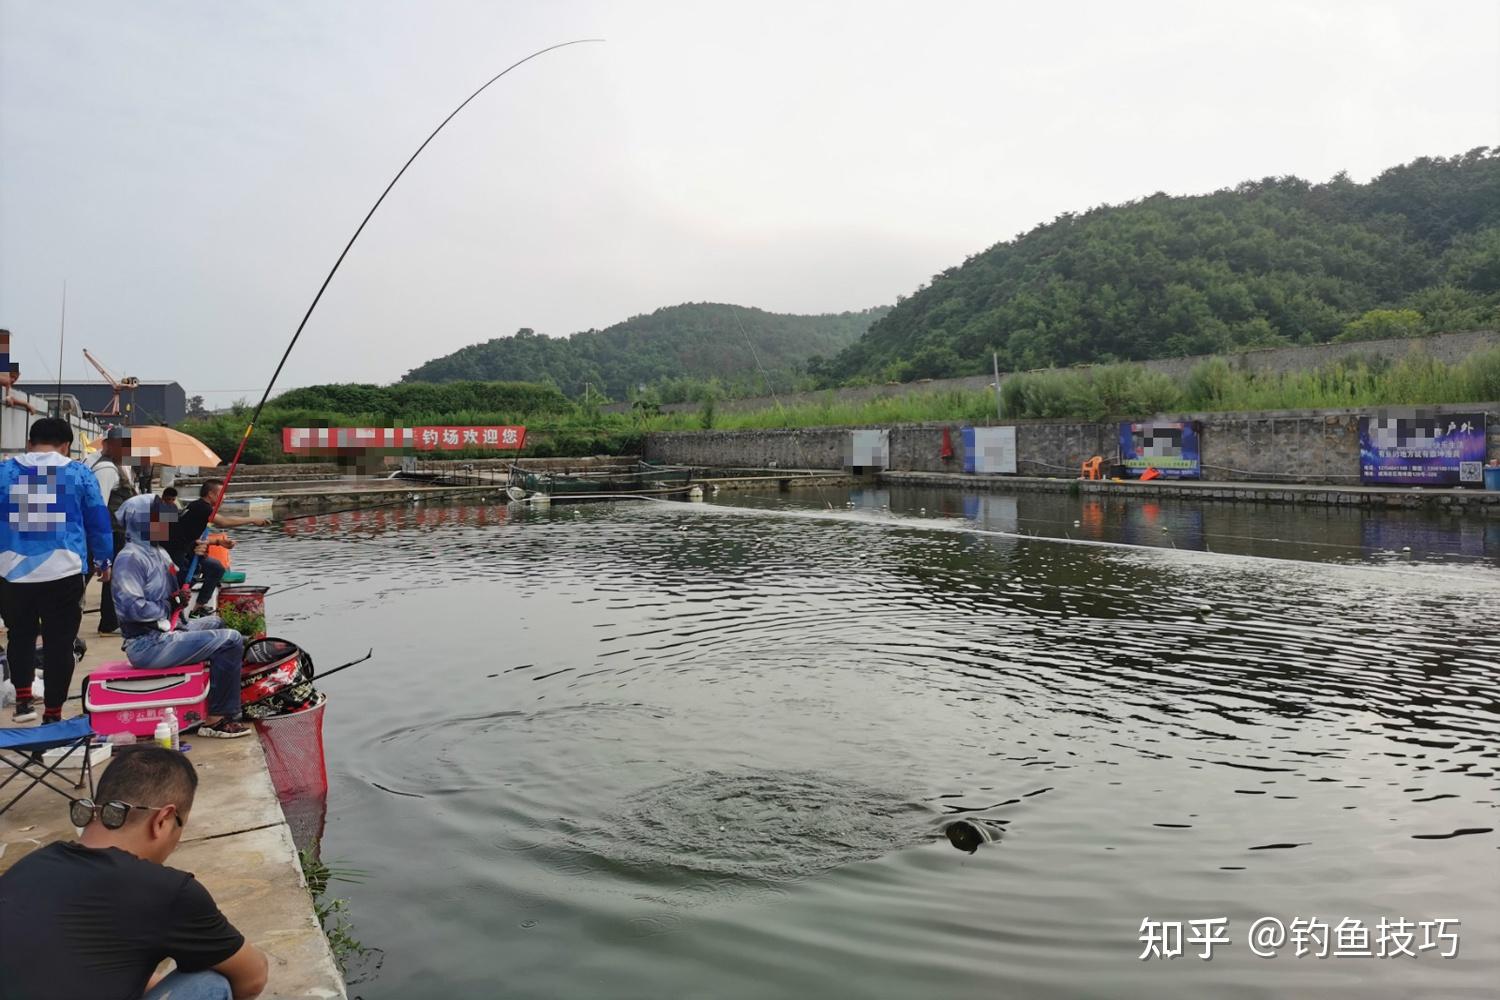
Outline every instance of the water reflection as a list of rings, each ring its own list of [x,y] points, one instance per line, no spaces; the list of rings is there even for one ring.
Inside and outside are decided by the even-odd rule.
[[[481,995],[502,976],[522,995],[925,996],[938,990],[1049,997],[1315,993],[1335,989],[1361,996],[1481,992],[1500,970],[1500,886],[1494,830],[1500,673],[1489,645],[1500,621],[1500,575],[1451,545],[1455,524],[1399,516],[1411,554],[1390,555],[1391,535],[1367,543],[1362,511],[1120,504],[1093,497],[829,490],[726,498],[718,504],[626,503],[536,511],[489,507],[393,512],[382,522],[310,525],[242,549],[253,579],[311,583],[270,607],[288,634],[331,663],[375,645],[378,659],[330,683],[331,853],[380,876],[350,891],[366,935],[394,947],[366,996]],[[1395,915],[1460,915],[1466,935],[1463,963],[1265,964],[1240,949],[1192,967],[1132,963],[1141,917],[1230,916],[1240,930],[1259,915]],[[1005,838],[971,854],[952,851],[958,821]]]

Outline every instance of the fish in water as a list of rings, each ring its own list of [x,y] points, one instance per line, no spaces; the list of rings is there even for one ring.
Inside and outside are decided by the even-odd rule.
[[[988,843],[994,843],[1000,841],[1000,831],[982,821],[958,820],[946,826],[944,833],[955,848],[973,854],[981,846]]]

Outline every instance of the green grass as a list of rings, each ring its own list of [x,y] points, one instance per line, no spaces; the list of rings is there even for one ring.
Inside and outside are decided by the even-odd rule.
[[[1237,368],[1221,357],[1201,364],[1180,382],[1136,365],[1106,366],[1092,369],[1025,374],[1006,380],[1002,389],[1007,417],[1100,419],[1149,415],[1161,412],[1209,412],[1355,408],[1394,405],[1488,402],[1500,399],[1500,348],[1478,353],[1458,364],[1449,366],[1417,351],[1394,363],[1381,358],[1353,358],[1314,370],[1285,373],[1253,373]]]
[[[351,883],[363,882],[366,873],[361,870],[331,866],[317,857],[318,845],[314,844],[298,853],[299,860],[316,915],[329,943],[332,954],[342,973],[347,974],[349,961],[366,955],[370,950],[354,936],[350,922],[348,899],[328,896],[329,883],[336,881]]]
[[[1101,420],[1175,412],[1258,411],[1500,401],[1500,349],[1490,349],[1450,366],[1417,351],[1394,363],[1382,358],[1354,357],[1319,369],[1288,373],[1250,373],[1221,357],[1202,363],[1184,379],[1175,379],[1132,363],[1029,373],[1008,377],[1001,386],[1005,417]],[[743,412],[729,411],[708,401],[698,411],[664,414],[647,405],[622,414],[603,413],[596,407],[577,405],[565,413],[524,414],[471,411],[406,415],[404,424],[526,425],[528,457],[639,454],[644,434],[664,431],[765,429],[934,422],[969,423],[995,419],[993,391],[945,391],[879,398],[859,403],[838,401],[831,391],[821,402]],[[391,422],[377,414],[269,409],[256,428],[246,453],[248,463],[287,461],[279,447],[282,426],[382,426]],[[223,456],[233,455],[249,414],[228,414],[205,421],[188,422],[182,429],[201,438]],[[444,453],[453,458],[494,457],[492,452]]]

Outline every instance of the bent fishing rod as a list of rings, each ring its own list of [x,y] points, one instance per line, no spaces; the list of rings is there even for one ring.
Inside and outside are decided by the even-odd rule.
[[[305,312],[253,412],[225,475],[218,497],[213,506],[209,520],[199,541],[206,541],[235,472],[240,463],[254,428],[287,361],[330,282],[375,212],[414,161],[451,120],[471,102],[498,80],[527,62],[554,50],[574,45],[605,41],[597,38],[584,38],[551,45],[535,52],[510,65],[480,86],[443,119],[408,159],[377,198],[340,254]],[[196,572],[199,555],[194,551],[187,573],[189,587]]]

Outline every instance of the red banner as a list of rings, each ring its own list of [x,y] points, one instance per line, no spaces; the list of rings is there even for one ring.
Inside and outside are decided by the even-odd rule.
[[[380,449],[399,450],[411,446],[411,432],[408,428],[342,427],[325,427],[303,428],[283,427],[283,451],[288,454],[315,454],[342,451]]]
[[[525,446],[525,426],[420,426],[412,428],[412,446],[418,451],[476,449],[519,450]]]

